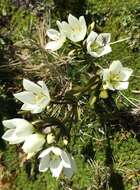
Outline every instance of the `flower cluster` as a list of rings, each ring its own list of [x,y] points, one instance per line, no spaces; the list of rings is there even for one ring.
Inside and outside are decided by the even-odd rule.
[[[47,135],[47,139],[41,133],[37,132],[33,125],[34,124],[29,123],[27,120],[19,118],[13,118],[15,119],[5,120],[3,121],[3,125],[8,129],[4,134],[2,137],[4,140],[9,141],[10,144],[16,144],[23,143],[22,149],[27,155],[27,159],[29,159],[42,149],[47,140],[47,145],[48,144],[52,144],[54,142],[54,138],[55,138],[51,133]],[[65,174],[68,178],[72,176],[76,168],[74,160],[72,156],[66,152],[57,147],[51,146],[53,147],[48,148],[41,152],[39,156],[37,157],[41,159],[39,166],[39,170],[40,172],[44,172],[48,170],[49,167],[51,171],[53,176],[57,178],[58,178],[63,168],[64,175]],[[23,86],[26,91],[21,92],[13,95],[17,98],[17,99],[24,103],[22,107],[21,108],[22,110],[29,111],[34,114],[42,112],[49,103],[50,101],[50,97],[49,92],[47,87],[43,81],[39,81],[38,85],[29,80],[25,79],[23,79]]]
[[[106,54],[110,53],[112,50],[110,45],[111,35],[110,33],[104,33],[98,34],[94,31],[91,31],[87,37],[87,39],[86,40],[85,38],[87,34],[87,25],[84,17],[80,15],[79,19],[70,14],[69,13],[68,19],[68,23],[64,21],[60,22],[60,21],[55,22],[58,24],[59,32],[53,29],[49,29],[47,33],[49,38],[53,40],[53,41],[47,43],[45,47],[46,51],[47,50],[55,51],[62,47],[67,38],[73,42],[79,42],[85,39],[86,44],[87,52],[87,53],[96,58],[103,56]],[[100,77],[103,79],[103,87],[104,89],[117,90],[123,90],[128,88],[128,80],[132,73],[132,69],[126,68],[122,66],[121,62],[117,60],[118,61],[113,61],[110,66],[109,69],[102,69]]]
[[[49,29],[47,32],[48,37],[53,40],[45,45],[45,49],[53,51],[55,51],[62,47],[62,46],[66,40],[66,38],[72,41],[73,42],[79,42],[85,39],[85,37],[87,33],[87,26],[85,20],[86,19],[82,16],[78,17],[80,18],[78,19],[69,13],[68,19],[68,23],[64,21],[61,22],[59,21],[56,22],[59,29],[59,32],[53,29]],[[96,57],[100,57],[110,52],[111,52],[110,41],[110,37],[111,39],[110,33],[103,33],[98,35],[96,32],[92,31],[91,31],[86,40],[87,47],[87,51],[91,56]]]
[[[53,176],[58,178],[62,172],[66,176],[69,178],[72,176],[76,169],[76,165],[73,156],[68,153],[55,145],[57,141],[53,133],[49,133],[45,134],[39,129],[34,126],[34,122],[31,123],[24,119],[18,118],[13,119],[5,120],[4,119],[3,124],[8,130],[4,134],[2,138],[7,141],[11,144],[23,143],[22,147],[23,151],[27,154],[27,159],[29,159],[33,156],[37,155],[40,160],[39,167],[39,172],[46,172],[49,168]],[[110,41],[111,37],[110,33],[104,33],[98,34],[94,31],[90,31],[88,35],[87,25],[84,16],[80,16],[78,19],[69,13],[68,22],[62,21],[63,22],[57,21],[58,31],[54,29],[48,29],[47,34],[51,41],[46,44],[44,48],[47,50],[55,51],[61,48],[64,43],[69,40],[75,43],[83,41],[84,46],[86,43],[87,54],[91,55],[92,57],[97,58],[109,53],[112,51]],[[45,113],[45,109],[50,106],[51,100],[50,94],[48,89],[46,85],[43,81],[38,81],[37,84],[27,79],[23,79],[23,85],[24,91],[14,94],[14,97],[23,103],[21,110],[28,111],[34,114]],[[100,92],[124,90],[127,89],[129,84],[128,80],[132,73],[132,69],[122,66],[122,63],[118,60],[111,62],[110,67],[105,69],[100,67],[98,69],[98,73],[97,73],[99,84],[101,84],[100,88]],[[64,144],[67,145],[67,140],[65,140]]]

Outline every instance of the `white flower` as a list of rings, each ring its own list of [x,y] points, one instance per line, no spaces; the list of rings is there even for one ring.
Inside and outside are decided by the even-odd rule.
[[[21,108],[23,110],[31,111],[31,113],[38,113],[42,112],[49,103],[50,101],[50,97],[49,92],[47,87],[43,81],[38,81],[38,85],[29,80],[25,79],[23,79],[23,86],[25,90],[25,91],[18,93],[14,94],[15,97],[19,100],[24,103]]]
[[[27,137],[33,133],[33,128],[32,124],[31,124],[27,121],[25,119],[15,118],[16,119],[5,120],[2,122],[5,127],[9,129],[4,133],[4,135],[2,137],[4,140],[9,141],[10,144],[17,144],[23,142]]]
[[[59,29],[59,31],[58,31],[54,29],[49,29],[47,32],[48,37],[53,41],[48,42],[45,46],[44,48],[47,50],[55,51],[61,48],[64,43],[66,40],[65,34],[64,34],[62,29],[61,24],[58,20],[57,23],[57,25]]]
[[[128,80],[131,75],[133,71],[132,69],[125,67],[124,68],[119,60],[115,61],[114,60],[108,69],[103,69],[101,72],[101,76],[103,80],[103,87],[104,89],[117,90],[122,90],[127,89],[129,84]]]
[[[78,42],[83,40],[85,38],[87,30],[87,28],[84,16],[80,16],[79,19],[79,20],[75,17],[73,15],[69,14],[68,19],[68,23],[64,21],[61,23],[61,27],[67,38],[74,42]]]
[[[48,170],[50,167],[51,173],[52,171],[52,176],[58,178],[60,174],[62,171],[62,169],[64,173],[69,179],[72,176],[76,169],[75,162],[73,158],[74,157],[72,157],[64,151],[57,147],[51,147],[40,153],[39,158],[41,158],[39,166],[39,170],[40,172],[44,172]]]
[[[39,151],[40,151],[42,147],[45,142],[45,139],[44,135],[39,134],[35,133],[36,134],[33,134],[29,136],[26,138],[24,143],[22,147],[23,151],[28,154],[27,158],[29,158]]]
[[[110,44],[110,37],[111,39],[110,33],[102,33],[98,35],[96,32],[92,31],[91,32],[88,37],[87,40],[87,50],[90,55],[97,58],[98,57],[100,57],[111,52],[112,51],[109,42]]]

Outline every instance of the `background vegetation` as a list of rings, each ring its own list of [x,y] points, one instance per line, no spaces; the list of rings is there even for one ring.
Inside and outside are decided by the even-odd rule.
[[[67,60],[64,53],[70,51],[67,49],[62,51],[59,58],[54,58],[50,55],[45,53],[42,47],[48,40],[44,32],[51,26],[55,27],[56,20],[65,19],[70,12],[76,16],[84,15],[88,23],[96,21],[95,30],[98,32],[111,32],[113,42],[121,38],[132,37],[129,41],[113,45],[113,52],[97,61],[103,65],[109,64],[112,60],[121,60],[123,64],[134,69],[134,74],[130,81],[130,88],[123,93],[136,104],[137,108],[133,106],[121,96],[115,97],[118,104],[117,110],[112,105],[111,107],[106,104],[106,111],[100,106],[92,108],[88,105],[86,107],[86,113],[83,109],[82,119],[78,123],[72,126],[78,132],[71,140],[69,147],[75,158],[77,163],[77,172],[69,182],[64,179],[56,180],[52,178],[49,172],[43,173],[38,173],[35,160],[31,161],[25,161],[25,157],[19,145],[9,145],[0,139],[0,190],[60,190],[133,190],[140,190],[140,153],[139,149],[140,133],[140,109],[139,105],[140,95],[140,84],[139,80],[140,76],[140,34],[139,30],[140,24],[140,5],[138,0],[115,0],[55,0],[28,0],[24,1],[16,0],[1,0],[0,3],[0,94],[0,120],[9,119],[18,116],[22,116],[18,112],[20,106],[13,97],[13,93],[21,90],[21,82],[24,77],[36,81],[40,79],[45,80],[48,86],[50,86],[52,94],[60,91],[61,87],[66,85],[69,78],[73,83],[77,83],[77,77],[80,84],[84,85],[86,80],[80,71],[83,67],[83,63],[80,64],[79,60],[72,61],[66,74]],[[102,131],[102,118],[111,118],[106,120],[109,129],[105,137]],[[0,136],[4,131],[2,124],[0,130]],[[95,114],[95,108],[98,112],[98,115]]]

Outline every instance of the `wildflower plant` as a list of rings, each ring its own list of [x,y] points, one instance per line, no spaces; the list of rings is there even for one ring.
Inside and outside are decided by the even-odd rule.
[[[102,115],[97,110],[98,107],[107,107],[109,102],[113,100],[113,95],[117,93],[121,90],[127,89],[129,85],[129,79],[132,74],[133,70],[122,65],[121,61],[117,60],[113,60],[108,67],[107,63],[104,68],[101,64],[97,64],[97,60],[101,57],[103,58],[113,50],[111,46],[118,42],[111,42],[111,34],[106,32],[99,34],[95,32],[92,23],[88,28],[84,16],[77,18],[69,13],[68,21],[56,22],[59,30],[51,29],[47,29],[47,34],[50,40],[43,46],[41,51],[55,59],[60,59],[61,63],[66,61],[61,59],[61,52],[60,50],[68,46],[70,50],[67,55],[65,72],[70,72],[67,67],[71,65],[75,59],[77,63],[71,66],[75,67],[74,80],[69,80],[68,86],[61,91],[54,95],[53,85],[47,86],[48,81],[42,81],[34,82],[27,79],[23,79],[23,91],[15,93],[14,97],[18,100],[23,103],[21,107],[21,113],[24,115],[29,112],[32,116],[33,120],[29,122],[25,119],[17,118],[3,121],[3,124],[7,129],[2,138],[12,144],[23,143],[22,148],[23,151],[26,155],[26,159],[30,159],[34,157],[39,160],[38,170],[41,172],[51,171],[53,177],[60,178],[58,177],[63,175],[70,179],[76,171],[76,161],[75,161],[72,149],[69,145],[70,141],[79,133],[79,128],[77,131],[76,126],[81,122],[82,124],[82,119],[88,105],[93,109],[95,109],[96,114]],[[80,71],[83,78],[83,85],[78,80]],[[98,130],[104,135],[106,133],[104,125],[103,128]],[[84,65],[79,72],[76,68],[80,64]],[[114,100],[112,104],[116,104]],[[82,129],[80,132],[83,135]],[[82,73],[83,69],[85,72]]]

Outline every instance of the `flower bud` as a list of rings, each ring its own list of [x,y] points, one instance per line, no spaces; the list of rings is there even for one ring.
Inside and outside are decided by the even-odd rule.
[[[108,92],[106,90],[102,90],[104,91],[101,91],[99,97],[105,99],[109,98],[108,97]]]
[[[51,133],[47,135],[47,142],[48,144],[52,144],[55,140],[55,136]]]
[[[45,142],[45,137],[43,135],[36,133],[34,134],[33,134],[29,136],[26,138],[24,143],[22,147],[23,151],[28,154],[27,156],[28,160],[30,158],[36,153],[41,150],[42,147]]]
[[[68,144],[68,140],[66,139],[63,140],[64,145],[67,145]]]

